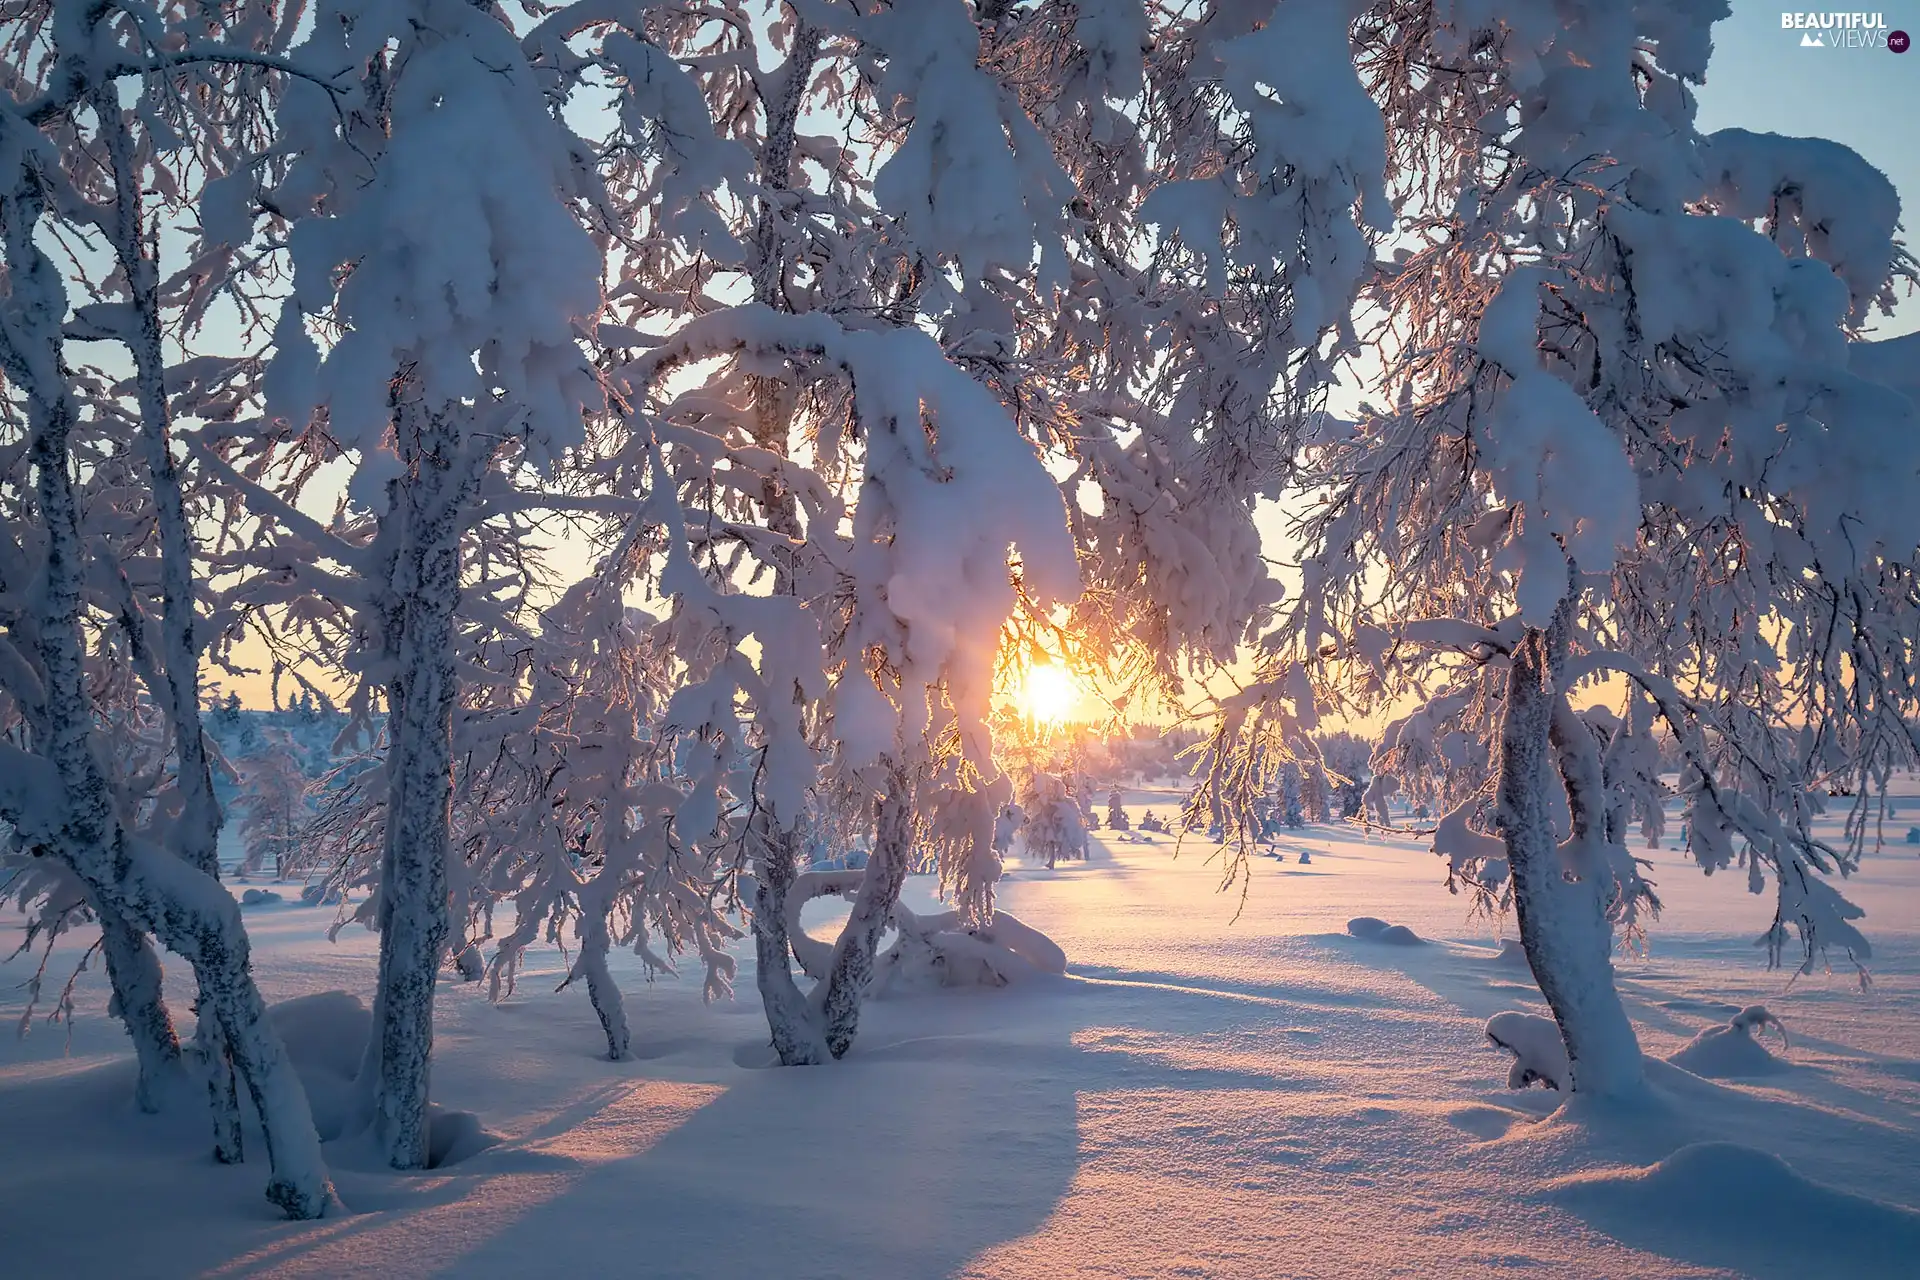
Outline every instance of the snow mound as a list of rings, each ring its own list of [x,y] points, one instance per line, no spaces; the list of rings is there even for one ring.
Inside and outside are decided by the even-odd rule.
[[[1512,1053],[1515,1059],[1507,1080],[1510,1088],[1521,1089],[1537,1082],[1563,1093],[1570,1091],[1571,1071],[1559,1027],[1551,1018],[1514,1011],[1507,1011],[1493,1015],[1486,1024],[1485,1033],[1493,1044]]]
[[[1705,1142],[1685,1146],[1651,1166],[1579,1173],[1546,1182],[1545,1191],[1601,1228],[1626,1241],[1711,1265],[1755,1274],[1884,1277],[1912,1274],[1913,1259],[1920,1254],[1920,1212],[1832,1188],[1806,1178],[1776,1155],[1733,1143]]]
[[[283,900],[282,895],[273,891],[257,888],[249,888],[241,895],[240,902],[243,907],[280,904]]]
[[[1396,945],[1422,945],[1425,941],[1405,925],[1394,925],[1375,917],[1363,916],[1350,919],[1347,923],[1347,932],[1354,937]]]
[[[1066,953],[1043,933],[1002,910],[985,924],[968,925],[957,910],[944,910],[921,914],[897,903],[890,918],[897,937],[893,945],[876,958],[875,992],[938,987],[1002,987],[1025,978],[1066,973]],[[803,971],[817,982],[824,980],[833,962],[834,945],[809,934],[801,920],[801,909],[812,899],[833,896],[852,897],[867,874],[860,870],[811,871],[798,874],[789,890],[785,910],[792,953]]]
[[[1502,940],[1498,953],[1493,957],[1496,963],[1507,965],[1530,970],[1530,963],[1523,943],[1517,938],[1508,938]]]
[[[455,954],[453,961],[454,968],[464,982],[479,982],[485,973],[485,962],[478,944],[469,943]]]
[[[286,1000],[269,1007],[268,1014],[308,1095],[316,1130],[323,1143],[352,1136],[364,1120],[354,1084],[372,1025],[371,1013],[358,996],[337,989]],[[433,1169],[455,1164],[500,1141],[485,1130],[476,1115],[429,1104],[428,1166]]]
[[[1695,1075],[1711,1078],[1734,1078],[1776,1074],[1786,1069],[1787,1064],[1768,1049],[1757,1037],[1770,1026],[1780,1035],[1783,1048],[1787,1042],[1784,1026],[1762,1005],[1753,1005],[1742,1010],[1726,1023],[1704,1029],[1687,1044],[1669,1056],[1668,1062]]]
[[[880,989],[942,987],[1001,987],[1020,980],[1066,973],[1066,954],[1052,939],[1003,910],[988,923],[967,928],[956,911],[946,911],[921,916],[900,904],[893,913],[899,941],[880,958],[879,981]]]
[[[347,1135],[354,1128],[359,1111],[354,1082],[371,1028],[371,1013],[357,996],[335,989],[287,1000],[269,1007],[268,1016],[282,1040],[311,1105],[315,1128],[322,1142],[330,1142]]]
[[[323,1071],[350,1079],[357,1073],[371,1024],[371,1013],[359,997],[343,990],[330,990],[277,1002],[268,1009],[268,1017],[279,1034],[289,1056],[304,1080],[310,1071]]]

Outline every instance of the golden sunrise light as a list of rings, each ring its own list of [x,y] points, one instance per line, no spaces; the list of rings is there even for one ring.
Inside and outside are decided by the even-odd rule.
[[[1024,716],[1037,723],[1058,724],[1071,718],[1080,698],[1080,690],[1077,680],[1067,668],[1051,663],[1030,665],[1023,678],[1020,695],[1020,705]]]

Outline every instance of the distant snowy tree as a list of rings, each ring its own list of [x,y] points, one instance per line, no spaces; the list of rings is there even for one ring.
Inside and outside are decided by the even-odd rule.
[[[1332,822],[1333,786],[1324,764],[1318,761],[1310,761],[1302,767],[1301,788],[1301,804],[1305,820],[1324,825]]]
[[[300,853],[309,811],[306,795],[309,780],[301,769],[291,736],[283,731],[269,730],[264,736],[263,751],[242,761],[239,767],[240,798],[235,807],[240,815],[239,834],[247,849],[241,870],[256,874],[270,864],[275,878],[286,879]]]
[[[1042,858],[1051,870],[1063,859],[1085,859],[1088,851],[1088,831],[1079,805],[1058,776],[1036,771],[1026,777],[1019,795],[1019,806],[1025,818],[1019,832],[1024,856],[1038,860]]]
[[[1092,778],[1083,772],[1076,771],[1068,777],[1068,790],[1079,810],[1083,827],[1089,830],[1095,829],[1097,818],[1095,796],[1095,785]]]
[[[1290,761],[1282,767],[1280,805],[1281,819],[1288,828],[1297,829],[1305,825],[1302,795],[1303,786],[1301,765],[1295,761]]]

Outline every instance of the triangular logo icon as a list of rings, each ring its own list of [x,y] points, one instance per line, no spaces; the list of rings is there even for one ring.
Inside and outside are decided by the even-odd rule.
[[[1809,32],[1803,34],[1800,47],[1825,47],[1823,36],[1819,34]]]

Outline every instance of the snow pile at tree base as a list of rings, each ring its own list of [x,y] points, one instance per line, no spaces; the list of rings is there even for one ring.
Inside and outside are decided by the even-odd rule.
[[[1517,1090],[1537,1082],[1563,1093],[1570,1092],[1571,1071],[1560,1029],[1551,1018],[1507,1010],[1494,1016],[1486,1023],[1485,1034],[1492,1043],[1514,1054],[1515,1060],[1509,1073],[1508,1086]]]
[[[272,1004],[267,1012],[307,1093],[317,1133],[324,1144],[356,1138],[364,1122],[355,1080],[372,1026],[372,1015],[359,996],[333,989]],[[473,1114],[429,1105],[429,1168],[439,1168],[458,1163],[499,1142]],[[338,1152],[329,1152],[329,1161],[347,1168],[363,1162],[350,1158],[343,1161]]]
[[[1546,1183],[1546,1193],[1599,1227],[1703,1263],[1756,1274],[1855,1277],[1911,1275],[1920,1251],[1920,1213],[1822,1185],[1801,1175],[1779,1156],[1738,1144],[1714,1141],[1686,1145],[1651,1166],[1570,1174]]]
[[[291,999],[270,1006],[268,1013],[309,1098],[316,1130],[323,1143],[338,1140],[353,1125],[357,1111],[354,1082],[371,1026],[371,1013],[357,996],[336,989]]]
[[[920,914],[901,904],[894,906],[891,921],[897,935],[894,944],[876,958],[875,995],[895,990],[940,987],[996,987],[1042,975],[1065,975],[1067,964],[1064,951],[1048,937],[1003,909],[985,924],[968,926],[956,910],[939,910]],[[803,971],[817,982],[824,980],[833,963],[834,945],[808,933],[800,911],[809,901],[832,896],[853,897],[866,876],[865,870],[807,871],[796,877],[787,894],[785,913],[793,955]]]
[[[1403,925],[1395,925],[1375,917],[1363,916],[1350,919],[1347,923],[1347,932],[1354,937],[1396,945],[1422,945],[1424,941],[1413,930]]]
[[[920,916],[901,904],[893,913],[899,941],[881,957],[878,989],[981,986],[998,987],[1044,975],[1063,975],[1066,971],[1066,953],[1050,938],[1005,911],[999,911],[989,923],[971,928],[964,927],[957,912],[947,911]]]
[[[1506,938],[1501,941],[1500,949],[1493,959],[1498,963],[1530,971],[1530,962],[1523,943],[1517,938]]]
[[[1667,1057],[1667,1061],[1695,1075],[1711,1078],[1736,1078],[1776,1074],[1787,1069],[1787,1064],[1761,1044],[1756,1037],[1769,1026],[1776,1028],[1785,1044],[1784,1026],[1762,1005],[1754,1005],[1744,1009],[1727,1023],[1702,1030],[1686,1045]]]

